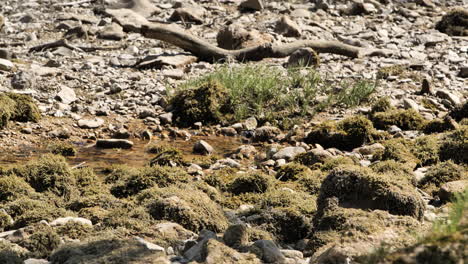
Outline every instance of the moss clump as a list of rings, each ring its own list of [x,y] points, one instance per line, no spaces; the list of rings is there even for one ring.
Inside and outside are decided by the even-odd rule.
[[[126,166],[128,165],[114,165],[106,168],[101,172],[106,175],[105,176],[104,181],[106,184],[112,184],[124,179],[129,175],[137,173],[137,168]]]
[[[12,243],[6,240],[0,240],[0,263],[11,264],[24,264],[23,259],[26,259],[26,256],[28,252],[24,249],[20,250],[18,245]]]
[[[304,192],[288,190],[288,189],[277,189],[266,192],[262,195],[258,204],[262,209],[267,209],[276,208],[276,209],[283,208],[289,208],[297,211],[305,215],[310,215],[316,211],[316,197],[311,195]]]
[[[21,178],[17,177],[17,176],[13,174],[6,176],[0,176],[0,202],[11,201],[19,198],[25,196],[27,196],[34,192],[33,188]]]
[[[311,144],[317,143],[321,145],[325,148],[330,148],[335,147],[339,149],[351,150],[364,144],[373,141],[374,137],[373,137],[376,133],[372,124],[368,119],[363,116],[353,116],[355,117],[350,117],[338,122],[324,122],[312,130],[305,139],[305,142]]]
[[[204,228],[215,232],[219,232],[226,229],[228,225],[227,220],[221,208],[208,197],[208,195],[196,189],[189,185],[184,185],[180,186],[172,186],[164,188],[152,188],[141,193],[136,199],[145,203],[149,213],[155,220],[167,220],[177,223],[190,230],[197,232]]]
[[[390,101],[388,97],[383,97],[385,98],[381,98],[374,103],[371,109],[371,113],[384,112],[394,109],[394,107],[392,106]]]
[[[143,190],[148,189],[154,186],[162,187],[166,187],[172,184],[179,183],[187,183],[191,177],[183,170],[179,168],[174,167],[168,167],[154,166],[152,167],[145,167],[136,171],[125,178],[111,188],[111,193],[117,197],[121,198],[131,196],[137,194]]]
[[[376,152],[373,156],[373,161],[381,161],[392,160],[403,163],[407,163],[409,165],[414,168],[420,161],[414,156],[409,147],[411,144],[410,142],[404,139],[398,138],[400,139],[393,139],[382,142],[382,144],[385,148],[384,150],[380,150]]]
[[[54,144],[49,147],[52,154],[66,156],[75,156],[77,152],[76,148],[71,144],[63,143],[56,143],[58,144]]]
[[[453,118],[455,121],[459,122],[463,120],[465,117],[465,120],[468,116],[468,101],[465,101],[465,103],[461,105],[459,105],[455,107],[450,111],[449,116]]]
[[[260,172],[251,172],[237,178],[231,183],[229,187],[229,191],[236,195],[244,193],[263,193],[267,191],[274,183],[273,178]]]
[[[89,236],[92,231],[94,231],[92,226],[86,224],[82,224],[77,222],[70,221],[64,225],[56,227],[55,230],[57,234],[61,237],[65,237],[69,239],[83,239]]]
[[[443,119],[435,119],[428,122],[424,127],[424,133],[428,134],[445,132],[446,131],[453,130],[458,128],[458,124],[451,117],[447,116]]]
[[[460,127],[460,128],[445,136],[441,144],[439,153],[441,161],[451,160],[455,162],[455,163],[459,163],[468,164],[468,125],[465,125]]]
[[[175,148],[167,146],[163,146],[159,149],[156,150],[159,152],[157,152],[155,157],[151,159],[150,164],[150,166],[158,166],[156,165],[163,166],[181,166],[185,164],[182,153],[181,151]]]
[[[239,174],[237,174],[237,170],[233,168],[225,168],[218,170],[208,175],[204,178],[205,182],[211,186],[218,188],[223,191],[228,191],[229,189],[229,185],[233,182],[235,178],[239,177]]]
[[[409,180],[393,179],[392,175],[382,174],[380,175],[373,172],[369,169],[356,166],[345,166],[333,170],[325,179],[322,184],[317,202],[319,211],[326,207],[326,202],[328,198],[337,197],[341,207],[366,209],[375,210],[385,210],[392,214],[399,215],[409,215],[421,220],[424,213],[425,207],[424,203],[417,192],[414,189]]]
[[[107,189],[102,183],[98,176],[94,173],[93,169],[89,168],[81,168],[79,169],[75,169],[71,172],[75,181],[77,191],[79,192],[81,197],[91,196],[107,192]]]
[[[440,21],[436,24],[435,28],[441,32],[445,33],[452,36],[468,36],[468,11],[462,8],[458,8],[451,11],[442,17]]]
[[[359,165],[359,160],[357,159],[353,159],[352,157],[346,156],[340,156],[336,157],[330,158],[326,160],[325,161],[323,165],[320,169],[325,172],[329,171],[337,167],[344,165]]]
[[[154,222],[149,214],[144,207],[140,206],[136,206],[132,204],[126,204],[125,206],[109,210],[107,214],[106,213],[102,220],[102,224],[105,228],[109,228],[112,230],[119,228],[123,228],[129,230],[131,234],[137,232],[142,235],[146,233],[151,233],[152,230],[149,228]]]
[[[439,150],[440,146],[439,145],[438,138],[434,136],[425,136],[423,137],[419,137],[415,140],[411,149],[415,157],[420,161],[417,165],[423,166],[427,166],[439,162]]]
[[[436,193],[443,184],[447,182],[468,179],[468,175],[466,171],[463,167],[456,164],[451,161],[445,161],[447,162],[442,162],[435,165],[429,168],[423,179],[418,183],[418,187],[430,193]]]
[[[0,94],[0,128],[5,127],[8,121],[10,120],[22,122],[30,122],[28,121],[37,122],[41,117],[39,109],[30,96],[26,95],[10,93]]]
[[[404,181],[410,181],[412,180],[414,175],[413,172],[412,166],[408,166],[408,164],[395,161],[396,160],[384,160],[386,161],[382,161],[372,164],[370,167],[373,171],[379,174],[385,174],[391,176],[396,180],[398,179],[402,179]]]
[[[5,210],[1,209],[3,210],[0,210],[0,231],[1,233],[4,229],[6,227],[10,226],[13,222],[13,220],[10,215],[7,214]]]
[[[224,120],[224,116],[227,112],[227,102],[228,94],[226,88],[216,81],[210,80],[194,89],[182,90],[175,94],[170,102],[173,107],[175,120],[179,125],[186,127],[192,126],[196,122],[201,122],[204,124],[216,124]]]
[[[296,181],[302,178],[309,176],[312,172],[309,168],[301,164],[295,163],[296,162],[292,162],[282,166],[277,172],[276,175],[276,179],[280,180],[281,181]]]
[[[378,70],[377,75],[377,79],[385,79],[389,77],[390,76],[399,76],[403,74],[407,69],[407,66],[403,65],[393,65],[391,66],[382,67]]]
[[[15,222],[10,228],[15,229],[30,225],[38,222],[42,220],[50,221],[59,217],[70,216],[74,215],[62,208],[57,207],[49,201],[45,200],[25,198],[20,198],[16,200],[5,205],[4,210],[13,218]]]
[[[298,183],[298,188],[303,190],[313,195],[318,194],[321,185],[324,178],[325,178],[326,174],[319,170],[313,170],[311,174],[307,175],[306,176],[299,179],[297,183]]]
[[[42,192],[49,191],[59,196],[68,198],[71,196],[75,182],[71,170],[63,156],[47,154],[34,161],[30,162],[23,166],[12,169],[15,174],[24,179],[38,192]]]
[[[59,247],[61,241],[60,237],[57,233],[53,228],[46,225],[39,224],[32,227],[32,229],[28,229],[33,232],[26,240],[21,241],[20,245],[26,248],[31,251],[33,256],[37,258],[47,258],[53,250]]]
[[[372,115],[371,119],[374,125],[378,129],[387,129],[391,126],[394,125],[404,130],[418,130],[422,128],[425,124],[425,119],[416,111],[412,109],[403,110],[401,109],[395,109],[390,111],[382,112],[377,112]]]

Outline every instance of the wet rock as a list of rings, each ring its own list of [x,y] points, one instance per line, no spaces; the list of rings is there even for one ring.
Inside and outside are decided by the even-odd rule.
[[[239,5],[240,9],[250,10],[259,11],[263,9],[263,1],[261,0],[247,0],[243,2]]]
[[[256,46],[270,42],[274,39],[268,34],[264,33],[254,30],[249,31],[243,28],[242,25],[237,24],[233,24],[228,26],[221,29],[218,33],[216,37],[217,42],[219,47],[226,49],[239,49]]]
[[[140,135],[142,139],[147,140],[151,140],[153,137],[153,135],[151,131],[149,130],[144,130],[145,131],[141,132],[141,135]]]
[[[14,74],[11,80],[11,85],[13,89],[24,90],[28,89],[32,89],[34,88],[36,83],[36,79],[34,75],[30,73],[23,71],[21,71]]]
[[[257,255],[260,259],[266,263],[283,263],[285,262],[285,258],[278,247],[273,241],[269,240],[258,240],[254,242],[254,243],[250,248],[249,250]]]
[[[203,140],[198,140],[193,147],[193,152],[195,153],[208,155],[213,153],[214,152],[214,148],[205,141]]]
[[[237,135],[237,132],[235,128],[231,127],[225,127],[221,128],[221,134],[225,135],[226,136],[233,136]]]
[[[125,34],[123,30],[123,27],[118,24],[114,23],[111,23],[103,28],[98,34],[98,37],[102,39],[114,40],[118,40],[116,41],[123,39],[125,36]]]
[[[301,48],[290,55],[289,60],[288,58],[287,66],[291,67],[304,66],[318,66],[320,62],[320,60],[319,56],[313,49],[309,48]]]
[[[104,120],[96,117],[97,118],[89,119],[81,119],[78,121],[78,125],[80,128],[89,129],[93,129],[101,127],[104,123]]]
[[[133,147],[133,142],[129,140],[121,139],[98,139],[96,142],[96,147],[99,148],[116,148],[129,149]]]
[[[250,145],[243,145],[239,147],[238,147],[235,152],[235,156],[239,158],[250,158],[254,156],[257,152],[256,148],[254,146]]]
[[[5,59],[0,59],[0,70],[5,71],[10,71],[14,68],[14,64],[10,61]]]
[[[440,199],[443,201],[451,201],[454,197],[455,199],[455,195],[461,193],[466,190],[467,187],[468,189],[468,180],[457,180],[459,181],[454,181],[448,182],[442,185],[439,190],[438,194]]]
[[[191,22],[198,24],[203,24],[203,19],[205,11],[203,8],[193,7],[187,7],[183,8],[177,8],[173,13],[170,18],[170,20],[174,21],[178,21]]]
[[[281,159],[290,160],[294,159],[298,154],[306,152],[306,150],[302,147],[286,147],[277,152],[273,155],[273,159],[277,160]]]
[[[296,23],[286,16],[282,16],[280,20],[276,23],[275,32],[279,34],[281,34],[287,37],[299,37],[302,35],[300,27]]]
[[[267,141],[272,140],[282,132],[276,127],[270,126],[263,126],[256,129],[253,137],[254,141]]]
[[[126,139],[130,138],[131,134],[130,133],[127,129],[123,128],[122,128],[120,129],[119,129],[113,133],[112,137],[116,139]]]
[[[85,218],[79,217],[61,217],[63,218],[58,218],[50,222],[50,226],[60,226],[65,225],[72,222],[73,223],[79,223],[79,224],[92,226],[93,225],[91,221]]]
[[[74,90],[68,87],[62,85],[60,90],[55,97],[58,100],[65,104],[70,104],[76,101],[77,99],[76,94]]]
[[[237,225],[232,225],[228,227],[223,236],[223,240],[226,245],[235,248],[237,248],[247,244],[249,241],[248,227],[244,224],[235,224]]]

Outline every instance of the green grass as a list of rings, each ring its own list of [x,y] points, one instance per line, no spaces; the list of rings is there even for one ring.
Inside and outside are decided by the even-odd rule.
[[[468,221],[466,220],[468,213],[468,189],[465,189],[464,193],[456,194],[454,199],[452,203],[451,209],[447,218],[448,219],[441,220],[434,223],[432,234],[429,236],[436,238],[442,236],[446,236],[462,230],[468,228]]]
[[[303,117],[312,117],[315,113],[332,106],[354,107],[366,101],[375,90],[377,86],[377,82],[366,80],[355,80],[337,84],[339,92],[335,92],[330,82],[326,80],[316,71],[312,68],[300,67],[295,67],[285,70],[276,66],[254,65],[243,65],[236,68],[225,64],[213,72],[195,79],[190,80],[176,88],[172,93],[173,99],[180,91],[199,88],[204,84],[215,82],[226,88],[230,111],[233,116],[229,118],[232,123],[254,116],[261,121],[281,124]]]

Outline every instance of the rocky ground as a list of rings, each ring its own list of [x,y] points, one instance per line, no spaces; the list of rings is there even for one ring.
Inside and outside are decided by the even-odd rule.
[[[407,263],[467,263],[468,150],[468,4],[458,0],[378,1],[274,1],[246,0],[200,1],[98,0],[70,1],[40,0],[3,0],[0,10],[0,166],[0,258],[0,263]],[[182,49],[186,42],[163,39],[164,33],[147,33],[156,24],[189,34],[229,51],[272,43],[293,45],[299,40],[339,41],[357,53],[315,46],[252,62],[202,56],[205,48]],[[269,87],[285,86],[263,99],[256,92],[235,98],[231,84],[267,85],[262,80],[272,80]],[[91,156],[89,149],[111,149],[112,158],[96,151]],[[292,95],[293,104],[267,97],[284,97]],[[132,162],[131,155],[141,155],[140,163]],[[235,81],[222,74],[232,70]],[[250,70],[234,75],[247,64]],[[309,85],[315,89],[312,97],[307,94]],[[258,111],[261,98],[266,105]],[[379,49],[372,57],[364,54]]]

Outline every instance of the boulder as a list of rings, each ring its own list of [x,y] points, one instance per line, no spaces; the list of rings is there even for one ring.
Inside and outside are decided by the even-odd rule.
[[[129,140],[123,139],[98,139],[96,142],[96,147],[99,148],[116,148],[129,149],[133,147],[133,142]]]

